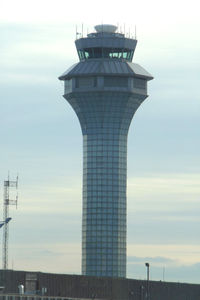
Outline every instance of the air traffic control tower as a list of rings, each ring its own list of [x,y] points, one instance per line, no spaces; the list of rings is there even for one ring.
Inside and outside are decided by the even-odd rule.
[[[83,138],[83,203],[82,226],[82,274],[94,276],[126,277],[126,217],[127,213],[126,196],[127,174],[127,136],[132,117],[140,105],[147,97],[147,81],[154,78],[139,65],[131,62],[137,43],[136,39],[128,38],[123,34],[117,32],[117,27],[113,25],[98,25],[94,27],[96,32],[88,34],[86,38],[80,37],[75,42],[80,61],[67,70],[59,79],[64,81],[65,88],[64,97],[73,108],[80,122]]]

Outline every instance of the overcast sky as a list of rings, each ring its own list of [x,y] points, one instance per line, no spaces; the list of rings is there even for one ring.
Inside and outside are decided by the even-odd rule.
[[[144,279],[146,275],[145,262],[150,262],[150,278],[156,280],[194,282],[199,283],[200,273],[200,123],[200,33],[199,4],[196,0],[186,1],[171,0],[165,1],[128,1],[121,3],[103,0],[98,3],[93,1],[39,0],[19,1],[1,0],[0,9],[0,85],[1,89],[0,130],[1,151],[0,160],[0,193],[3,200],[3,182],[7,177],[8,169],[13,180],[19,172],[19,208],[10,207],[10,215],[13,219],[10,223],[9,250],[9,268],[48,272],[81,274],[81,222],[82,138],[79,122],[72,109],[63,97],[63,85],[57,78],[69,67],[78,60],[74,44],[76,24],[80,32],[82,22],[84,26],[84,34],[93,31],[93,25],[104,23],[118,24],[120,28],[133,32],[136,24],[138,43],[133,61],[138,63],[154,76],[154,80],[149,83],[149,97],[136,112],[129,131],[128,152],[128,250],[127,277]]]

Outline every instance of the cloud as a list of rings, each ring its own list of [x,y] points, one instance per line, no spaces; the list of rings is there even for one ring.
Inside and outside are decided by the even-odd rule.
[[[164,9],[158,0],[154,0],[150,3],[146,2],[145,5],[146,8],[144,12],[143,3],[138,2],[134,5],[130,0],[126,3],[130,7],[130,11],[126,11],[126,16],[122,15],[121,12],[120,7],[114,7],[115,2],[111,1],[109,3],[103,0],[97,11],[96,9],[92,9],[92,14],[88,14],[87,8],[90,6],[91,2],[87,0],[83,2],[81,1],[70,3],[70,10],[67,10],[67,6],[66,1],[60,0],[57,2],[43,0],[42,4],[39,0],[27,2],[23,0],[19,0],[17,4],[9,0],[3,2],[0,16],[2,20],[6,20],[10,21],[14,20],[18,22],[49,22],[47,21],[62,22],[66,20],[66,19],[73,23],[80,19],[84,22],[96,22],[101,23],[102,19],[104,23],[115,22],[120,22],[123,24],[124,21],[132,23],[131,20],[147,27],[147,23],[150,28],[153,24],[156,27],[157,31],[162,32],[165,37],[167,30],[172,29],[176,30],[186,23],[189,25],[190,23],[194,24],[198,18],[198,9],[196,0],[191,0],[190,5],[185,5],[182,1],[181,14],[179,10],[180,6],[180,1],[175,2],[171,1],[165,2]],[[111,14],[114,8],[115,14]],[[11,4],[12,6],[12,10],[10,10]],[[189,17],[190,22],[187,21]],[[107,7],[105,12],[105,6]]]
[[[139,210],[151,212],[159,212],[163,211],[163,213],[170,212],[172,217],[174,217],[174,212],[187,212],[188,218],[192,214],[196,213],[198,208],[200,204],[199,200],[200,188],[199,184],[200,180],[200,173],[171,173],[166,174],[158,173],[156,175],[149,173],[151,174],[141,176],[129,177],[127,186],[128,192],[128,199],[129,211],[135,211]],[[164,200],[167,199],[167,202]],[[193,204],[194,206],[190,205]]]
[[[127,257],[128,263],[142,263],[147,262],[159,264],[163,264],[162,265],[167,263],[168,264],[170,263],[171,264],[175,262],[175,260],[165,257],[158,256],[154,257],[139,257],[133,256],[129,256]]]
[[[147,257],[152,258],[153,262],[153,259],[159,257],[169,259],[168,263],[174,265],[172,266],[190,265],[188,266],[195,264],[199,262],[200,244],[196,244],[178,243],[180,244],[171,243],[163,244],[158,242],[157,244],[149,243],[145,243],[145,241],[142,243],[128,243],[127,253],[128,257],[135,257],[144,258],[144,262]]]
[[[72,25],[67,26],[65,29],[60,25],[46,24],[34,24],[0,23],[0,28],[2,33],[2,37],[0,44],[2,51],[0,59],[1,71],[4,74],[1,77],[1,82],[4,86],[13,85],[23,88],[28,85],[30,90],[37,85],[43,86],[49,84],[52,84],[58,81],[57,77],[65,70],[65,64],[63,67],[63,62],[66,56],[66,48],[68,48],[69,57],[65,62],[67,67],[73,59],[77,59],[76,51],[74,51],[73,42],[71,42],[72,38]],[[71,47],[67,47],[70,42]],[[63,36],[67,36],[64,40]]]
[[[19,270],[36,271],[57,273],[74,274],[80,274],[81,258],[81,247],[80,243],[44,243],[38,243],[38,244],[29,242],[31,243],[20,245],[22,244],[16,244],[14,249],[10,249],[10,263],[9,268],[11,268],[11,263],[15,270]]]

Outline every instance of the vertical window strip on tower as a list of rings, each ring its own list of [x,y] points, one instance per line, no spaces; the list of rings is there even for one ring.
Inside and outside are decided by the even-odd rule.
[[[88,77],[82,77],[76,78],[76,88],[82,88],[95,87],[97,83],[97,81],[96,77],[92,77],[86,76]]]
[[[146,79],[138,78],[134,78],[133,80],[133,84],[134,88],[145,89],[146,89],[147,85],[147,83]]]
[[[128,78],[124,77],[107,76],[105,77],[104,78],[104,86],[107,87],[128,87]]]

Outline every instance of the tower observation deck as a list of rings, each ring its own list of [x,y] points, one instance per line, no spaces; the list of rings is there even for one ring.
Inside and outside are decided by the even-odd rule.
[[[117,32],[117,27],[113,25],[98,25],[94,27],[96,32],[88,34],[86,38],[80,37],[75,42],[80,61],[67,70],[59,79],[64,81],[64,98],[70,103],[78,117],[81,126],[83,138],[83,202],[82,225],[82,275],[118,277],[126,277],[126,220],[127,210],[126,199],[127,165],[127,137],[130,124],[134,114],[140,105],[147,97],[147,81],[154,78],[139,65],[132,62],[133,57],[137,42],[135,39],[125,37],[125,35]]]

